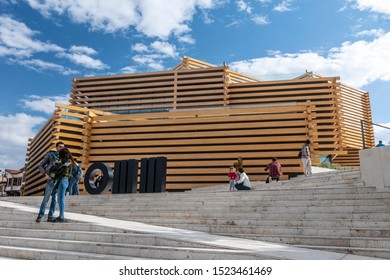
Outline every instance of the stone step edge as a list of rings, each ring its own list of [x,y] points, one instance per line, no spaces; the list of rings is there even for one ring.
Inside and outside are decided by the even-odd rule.
[[[277,238],[297,238],[301,239],[304,238],[319,239],[344,240],[351,240],[356,241],[360,240],[362,241],[371,240],[378,241],[382,240],[390,242],[390,237],[382,237],[384,238],[376,237],[366,237],[354,236],[344,237],[330,236],[322,237],[324,236],[304,235],[306,236],[298,235],[274,235],[252,234],[248,234],[242,233],[244,234],[236,233],[229,234],[217,232],[215,234],[217,235],[233,237],[241,238],[246,239],[253,239],[248,237],[257,237],[262,238],[260,237],[270,238],[268,237]],[[261,241],[265,241],[267,240],[255,239]]]
[[[150,259],[148,258],[139,258],[127,256],[116,255],[98,254],[85,252],[73,251],[60,250],[46,249],[27,247],[13,246],[0,245],[0,256],[11,257],[10,254],[3,254],[7,251],[11,251],[15,254],[15,251],[19,251],[19,255],[30,254],[31,257],[34,253],[38,253],[39,255],[46,256],[48,255],[53,257],[52,259],[66,259],[64,258],[57,258],[57,256],[62,256],[71,257],[73,256],[78,257],[82,257],[82,259],[97,259],[110,260],[108,259],[117,260],[123,260],[127,259],[138,260]],[[47,260],[50,258],[42,258],[42,260]],[[65,258],[68,259],[76,259],[74,258]],[[21,259],[27,259],[25,258],[18,258]]]
[[[206,245],[201,242],[195,242],[178,240],[176,239],[163,236],[160,236],[156,234],[144,233],[130,232],[132,233],[107,232],[93,232],[94,235],[104,235],[120,237],[124,236],[140,238],[156,238],[168,241],[176,242],[181,243],[192,244],[198,248],[221,249],[228,249],[230,248],[225,246],[219,245]],[[92,233],[88,231],[66,230],[56,230],[56,232],[61,233],[80,234],[84,234],[88,235]],[[29,229],[30,232],[36,232],[34,233],[42,232],[44,233],[53,232],[53,230],[49,229]],[[0,230],[4,229],[5,230],[19,231],[22,232],[27,230],[20,228],[0,227]],[[14,236],[4,235],[0,233],[0,236],[4,236],[24,238],[36,238],[38,239],[42,237],[39,237],[34,236],[26,237],[18,235]],[[84,240],[64,239],[60,239],[62,240],[79,241],[84,242]],[[93,241],[87,240],[87,242],[93,242],[102,243],[99,241]],[[145,245],[141,243],[140,246],[154,246],[152,245]],[[57,240],[58,239],[49,238],[53,240]],[[126,244],[132,244],[130,243],[123,243]],[[183,245],[178,247],[184,247]],[[115,243],[109,243],[112,244],[117,244]]]
[[[56,239],[24,237],[4,236],[0,235],[0,238],[4,239],[13,240],[26,240],[34,242],[34,241],[50,243],[77,243],[81,245],[89,244],[88,245],[104,246],[123,247],[139,249],[147,249],[151,248],[152,249],[159,250],[188,251],[192,251],[196,253],[218,253],[222,254],[226,253],[235,254],[244,254],[256,256],[255,252],[249,250],[239,249],[212,248],[200,248],[184,247],[162,246],[149,245],[127,244],[110,243],[102,242],[79,241],[77,240],[62,240]],[[0,246],[6,246],[1,244],[0,244]]]
[[[331,251],[336,250],[355,251],[360,251],[373,252],[371,251],[384,252],[389,253],[389,258],[390,256],[390,249],[384,248],[375,248],[353,247],[333,246],[329,246],[311,245],[290,245],[294,247],[322,250]]]
[[[390,242],[390,237],[373,237],[369,236],[365,237],[359,236],[344,236],[340,237],[336,236],[328,236],[306,235],[292,235],[280,234],[282,235],[274,234],[270,235],[264,234],[256,234],[234,233],[228,234],[225,232],[214,232],[213,234],[224,236],[235,237],[245,239],[253,239],[253,237],[258,237],[254,240],[265,241],[260,238],[274,238],[303,239],[307,238],[314,239],[345,240],[356,241],[386,241]],[[221,246],[209,245],[204,247],[210,249],[228,249],[227,247]],[[129,234],[133,237],[141,237],[139,238],[148,237],[155,238],[158,236],[148,236],[144,234]],[[12,237],[32,239],[43,239],[38,237],[32,237],[10,236]],[[80,239],[76,240],[72,239],[60,239],[63,241],[74,241],[85,242]],[[74,231],[74,233],[83,233],[90,234],[90,232],[78,231]],[[126,235],[128,234],[112,233],[107,234],[109,235],[113,234],[116,235]],[[163,239],[173,241],[177,241],[174,239],[160,237]],[[97,243],[101,244],[103,242],[95,241],[85,241],[88,242]],[[15,230],[22,231],[22,229],[14,228],[9,229]],[[152,245],[136,244],[142,246],[156,246]],[[107,233],[96,233],[105,235]],[[191,243],[189,240],[184,243]],[[108,244],[118,244],[116,243],[105,243]],[[73,231],[65,231],[67,232],[73,233]],[[52,240],[59,240],[57,239],[49,238]],[[193,242],[195,245],[199,242]],[[52,231],[50,230],[41,230],[44,231]],[[0,235],[1,236],[5,236],[11,237],[6,235]],[[39,230],[31,230],[34,231],[41,231]],[[132,245],[127,243],[123,244]],[[177,242],[183,242],[182,240]],[[374,246],[369,248],[375,248]],[[203,245],[201,243],[198,244]]]
[[[190,229],[196,231],[203,231],[201,230],[193,229],[194,227],[197,228],[198,226],[210,228],[217,227],[227,227],[231,228],[232,227],[236,229],[238,228],[243,229],[254,229],[265,228],[269,228],[271,227],[267,225],[261,226],[256,225],[252,226],[241,226],[237,227],[236,225],[218,225],[188,224],[170,224],[166,225],[152,224],[152,225],[168,227],[172,228],[185,229]],[[309,226],[305,227],[295,226],[287,226],[285,227],[276,227],[279,229],[284,229],[282,230],[291,229],[303,230],[308,229],[308,230],[312,229],[321,230],[336,231],[334,232],[341,231],[351,231],[351,228],[347,227],[330,228],[328,227],[317,227]],[[217,233],[213,231],[212,234],[214,235],[218,235]],[[379,230],[377,229],[369,228],[372,230]],[[363,230],[360,228],[356,229],[359,230]],[[191,226],[187,227],[185,227],[189,225]]]

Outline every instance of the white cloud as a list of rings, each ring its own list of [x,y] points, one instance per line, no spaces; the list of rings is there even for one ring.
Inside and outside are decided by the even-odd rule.
[[[14,115],[0,115],[0,120],[2,133],[0,133],[0,169],[17,169],[23,167],[25,163],[25,157],[27,149],[28,139],[34,136],[37,132],[36,130],[37,126],[42,125],[46,120],[46,118],[28,115],[23,113],[19,113]]]
[[[388,145],[390,145],[390,129],[386,129],[389,128],[390,128],[390,123],[384,123],[379,125],[386,126],[387,128],[376,126],[374,124],[374,132],[376,144],[377,144],[379,140],[382,140],[383,144]]]
[[[137,70],[138,69],[134,66],[127,66],[125,67],[124,67],[120,69],[122,73],[129,74],[135,73]]]
[[[163,62],[163,56],[162,56],[158,54],[143,54],[141,55],[136,55],[132,58],[135,62],[139,64],[147,67],[155,71],[160,71],[164,69]]]
[[[87,23],[92,30],[102,30],[106,32],[114,32],[118,30],[125,30],[139,21],[139,13],[137,12],[136,1],[126,0],[109,0],[111,1],[101,0],[78,1],[70,0],[27,0],[31,7],[37,10],[44,16],[49,17],[55,14],[61,15],[66,14],[74,23]]]
[[[195,44],[195,39],[190,35],[185,35],[180,37],[177,39],[181,42],[183,42],[189,44]]]
[[[63,53],[62,54],[58,54],[59,57],[64,57],[68,59],[74,63],[90,69],[101,70],[109,68],[109,66],[108,66],[99,60],[91,57],[87,55],[78,53],[73,53],[69,54]]]
[[[31,95],[24,99],[21,99],[22,107],[30,110],[35,111],[42,112],[47,114],[51,114],[54,112],[56,103],[67,104],[69,103],[69,98],[70,98],[69,94],[62,94],[64,95],[50,96],[45,96]]]
[[[370,29],[372,30],[367,30],[361,31],[355,34],[355,37],[380,37],[384,35],[385,33],[386,32],[382,29]]]
[[[203,19],[204,23],[209,24],[215,23],[214,22],[214,20],[210,17],[209,13],[205,10],[202,11],[203,17]]]
[[[136,62],[140,64],[147,64],[152,62],[159,58],[159,56],[155,54],[151,54],[147,55],[134,55],[132,59]]]
[[[237,26],[241,24],[241,21],[239,20],[235,20],[233,21],[227,25],[226,24],[226,28],[232,27],[233,26]]]
[[[342,82],[357,87],[364,86],[377,80],[390,81],[390,52],[390,31],[382,36],[370,41],[345,42],[339,47],[330,49],[325,54],[307,51],[299,53],[285,54],[278,52],[272,57],[265,57],[248,60],[232,62],[230,65],[233,69],[258,77],[274,74],[303,73],[307,70],[312,70],[321,75],[328,76],[341,76]]]
[[[150,63],[149,62],[148,67],[151,69],[155,71],[160,71],[164,70],[164,66],[162,62],[154,61]]]
[[[147,46],[145,44],[141,43],[137,43],[134,45],[132,45],[132,50],[138,52],[148,52],[149,50]]]
[[[71,46],[68,54],[63,47],[53,44],[47,43],[34,39],[39,33],[30,29],[23,23],[6,16],[0,16],[0,56],[7,56],[13,58],[9,58],[9,62],[18,64],[39,72],[42,72],[46,70],[55,71],[67,75],[79,73],[77,71],[65,68],[65,67],[56,63],[31,58],[34,54],[38,53],[55,52],[57,57],[65,57],[74,63],[90,69],[97,69],[99,70],[108,68],[109,67],[99,60],[89,56],[97,54],[95,50],[86,46]]]
[[[37,10],[46,17],[50,17],[54,14],[67,15],[70,19],[76,23],[84,23],[89,25],[92,30],[100,30],[111,33],[120,30],[127,30],[134,28],[139,31],[150,37],[158,37],[166,39],[173,33],[177,36],[189,31],[188,23],[192,20],[193,16],[198,9],[204,10],[211,9],[217,4],[218,0],[172,0],[168,1],[154,0],[94,0],[84,1],[64,0],[60,1],[56,0],[27,0],[31,7]]]
[[[140,43],[132,46],[132,50],[140,53],[132,57],[132,58],[136,63],[149,68],[154,71],[160,71],[164,69],[164,60],[171,58],[177,58],[179,55],[176,46],[167,42],[163,41],[154,41],[148,46]]]
[[[71,46],[69,50],[72,53],[79,53],[79,54],[83,53],[89,55],[94,55],[98,53],[93,49],[89,47],[85,46]]]
[[[176,46],[168,43],[169,42],[167,42],[156,41],[151,44],[151,48],[155,51],[162,54],[165,57],[174,58],[178,56],[178,54],[176,50]]]
[[[245,12],[249,14],[251,14],[252,10],[252,7],[247,3],[243,0],[238,0],[236,3],[239,10],[240,11]]]
[[[33,38],[40,33],[29,28],[23,23],[15,20],[10,17],[6,16],[0,16],[0,56],[28,57],[35,53],[42,52],[59,52],[64,50],[64,49],[54,44],[43,42]]]
[[[272,9],[275,11],[282,12],[286,12],[294,10],[291,7],[291,0],[286,0],[284,1],[283,1],[277,5]]]
[[[44,61],[39,59],[25,59],[27,60],[21,59],[10,59],[9,61],[12,63],[18,64],[28,68],[35,71],[40,72],[46,71],[46,70],[58,72],[64,75],[73,75],[78,73],[78,71],[66,68],[64,66],[57,64],[49,62]]]
[[[390,15],[390,5],[389,1],[385,0],[356,0],[356,8],[358,8],[360,10],[369,10],[374,12],[381,13],[388,15]]]
[[[260,25],[266,25],[270,23],[270,21],[269,21],[267,16],[255,15],[251,17],[251,19],[255,24]]]
[[[101,61],[97,59],[92,58],[91,55],[96,55],[97,53],[95,50],[89,47],[85,46],[71,46],[70,50],[69,48],[69,53],[64,52],[60,53],[57,54],[57,58],[58,57],[66,58],[76,64],[86,68],[98,70],[102,70],[110,67],[108,66]]]

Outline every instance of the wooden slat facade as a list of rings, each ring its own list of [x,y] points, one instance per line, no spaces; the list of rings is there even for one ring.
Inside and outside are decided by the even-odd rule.
[[[244,159],[246,170],[253,180],[263,180],[266,176],[263,169],[273,155],[280,159],[286,176],[301,172],[300,161],[296,156],[302,143],[309,138],[313,141],[313,155],[331,155],[342,165],[356,165],[357,152],[361,147],[360,118],[367,123],[365,131],[366,147],[372,147],[374,143],[370,106],[368,93],[342,85],[337,77],[313,77],[303,76],[293,80],[263,81],[232,71],[226,64],[220,67],[185,56],[182,62],[171,70],[158,72],[96,77],[77,78],[73,80],[70,105],[58,105],[51,124],[44,127],[30,143],[27,158],[26,195],[41,193],[43,183],[36,169],[37,165],[47,150],[58,140],[62,140],[81,161],[84,169],[94,162],[100,161],[109,163],[113,167],[114,160],[160,156],[168,156],[168,189],[185,189],[213,184],[226,183],[226,169],[241,155]],[[36,146],[37,138],[44,136],[46,145]]]
[[[368,148],[375,146],[374,136],[374,132],[372,124],[372,118],[370,106],[369,93],[341,84],[339,94],[341,103],[340,110],[342,116],[343,126],[342,133],[344,136],[345,149],[348,154],[340,154],[336,155],[334,162],[341,165],[356,166],[360,166],[359,157],[359,150],[363,149],[362,129],[361,124],[363,121],[363,127],[365,143],[365,147]]]
[[[38,165],[49,150],[55,150],[55,145],[58,141],[62,141],[68,147],[75,159],[79,161],[88,156],[87,151],[84,144],[89,141],[89,133],[90,127],[88,124],[93,116],[100,115],[111,114],[95,110],[91,110],[80,107],[58,104],[57,103],[55,112],[39,132],[33,139],[29,139],[28,150],[26,157],[25,187],[22,191],[24,195],[39,195],[43,194],[46,181],[38,169]],[[80,191],[83,192],[83,180],[80,183]],[[81,162],[82,169],[85,169],[85,163]]]
[[[300,160],[296,158],[297,152],[304,141],[311,135],[314,142],[316,133],[315,126],[309,129],[309,118],[315,115],[315,106],[300,106],[237,108],[223,108],[216,110],[190,110],[161,113],[138,114],[96,117],[92,119],[91,139],[89,149],[89,163],[102,161],[108,163],[113,167],[115,160],[130,159],[135,159],[139,160],[144,157],[166,156],[168,160],[167,183],[168,189],[185,189],[201,185],[220,184],[225,183],[228,167],[240,156],[244,157],[246,170],[253,180],[264,180],[266,175],[263,169],[273,156],[278,157],[283,164],[285,175],[293,174],[301,172]]]

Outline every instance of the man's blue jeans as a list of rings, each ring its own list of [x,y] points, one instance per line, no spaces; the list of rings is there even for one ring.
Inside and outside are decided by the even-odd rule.
[[[77,178],[73,177],[72,176],[69,180],[69,188],[68,186],[69,191],[69,195],[78,195],[80,194],[78,184],[79,184],[79,180]]]
[[[55,211],[56,203],[56,193],[57,193],[56,189],[54,189],[56,181],[52,179],[48,180],[47,179],[43,201],[42,201],[39,212],[38,217],[40,220],[43,217],[46,209],[47,204],[51,195],[51,202],[49,212],[47,217],[52,218]]]
[[[59,205],[60,214],[59,217],[63,219],[64,219],[65,205],[65,196],[66,190],[69,184],[69,179],[65,177],[64,177],[61,179],[60,180],[57,193],[57,197]]]
[[[250,190],[250,188],[246,186],[243,185],[243,183],[238,183],[240,184],[235,184],[235,188],[238,190]]]

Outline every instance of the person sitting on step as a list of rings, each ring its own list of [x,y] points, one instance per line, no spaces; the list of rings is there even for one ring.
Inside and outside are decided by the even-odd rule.
[[[238,180],[236,185],[235,183],[235,188],[238,190],[249,190],[251,189],[251,185],[249,177],[248,177],[243,168],[244,167],[239,167],[241,168],[238,168],[239,175],[239,179]]]
[[[278,159],[274,157],[273,159],[272,157],[272,162],[267,165],[264,170],[267,171],[269,171],[269,175],[266,181],[266,183],[269,183],[273,181],[274,179],[277,183],[279,181],[281,174],[282,176],[282,171],[280,163],[276,160]]]

